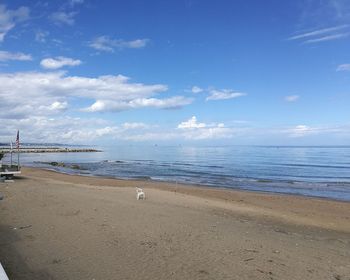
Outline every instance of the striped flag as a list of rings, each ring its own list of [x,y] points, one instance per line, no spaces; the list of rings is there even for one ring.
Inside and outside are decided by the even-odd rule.
[[[20,145],[19,134],[19,130],[17,132],[16,143],[16,147],[18,150]]]

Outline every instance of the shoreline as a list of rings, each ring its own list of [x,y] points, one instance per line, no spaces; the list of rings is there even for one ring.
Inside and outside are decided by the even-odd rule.
[[[270,191],[267,190],[251,189],[243,187],[218,186],[210,184],[186,183],[174,181],[166,180],[160,180],[152,179],[152,177],[142,178],[144,177],[136,178],[125,178],[103,175],[97,175],[90,173],[77,173],[65,171],[48,167],[42,167],[26,166],[23,168],[31,168],[45,170],[55,172],[59,174],[71,175],[72,176],[92,177],[110,179],[130,181],[140,181],[169,184],[180,185],[188,187],[208,188],[208,189],[233,191],[266,194],[288,196],[302,197],[314,199],[326,200],[340,202],[350,203],[350,199],[345,199],[330,197],[313,195],[303,194],[301,193]],[[48,163],[52,166],[64,167],[70,170],[79,171],[79,170],[84,171],[84,169],[80,169],[79,164],[64,164],[64,166],[60,166],[64,163],[61,163],[55,165]],[[264,183],[268,184],[270,182],[275,183],[280,181],[264,180]],[[297,183],[303,184],[307,184],[307,182],[295,181]],[[259,182],[260,179],[253,179]],[[281,181],[281,183],[286,183],[286,181]],[[74,167],[78,166],[79,168]]]
[[[255,191],[198,185],[184,184],[162,181],[135,179],[123,179],[111,177],[63,173],[55,170],[51,170],[35,167],[23,167],[23,175],[25,176],[30,173],[47,176],[52,180],[57,180],[69,183],[94,185],[101,185],[107,187],[138,187],[147,188],[197,197],[203,199],[209,199],[218,202],[218,207],[240,212],[251,212],[251,207],[254,207],[255,214],[262,217],[267,216],[271,219],[278,222],[297,225],[308,225],[332,230],[350,232],[350,216],[348,217],[346,213],[350,213],[350,205],[349,201],[336,200],[328,198],[280,193]],[[333,219],[343,221],[343,223],[333,223]],[[232,203],[238,203],[239,207],[232,207]],[[311,216],[309,207],[314,210]],[[319,213],[317,213],[316,209],[319,209]]]

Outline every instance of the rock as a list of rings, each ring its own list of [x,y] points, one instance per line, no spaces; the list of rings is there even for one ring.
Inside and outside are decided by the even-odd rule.
[[[76,164],[72,164],[70,167],[73,169],[79,170],[82,168],[80,166]]]
[[[69,168],[79,170],[85,171],[83,170],[89,170],[77,164],[73,164],[69,166],[71,167]]]
[[[65,163],[61,162],[49,162],[48,164],[53,166],[62,167],[66,167]]]

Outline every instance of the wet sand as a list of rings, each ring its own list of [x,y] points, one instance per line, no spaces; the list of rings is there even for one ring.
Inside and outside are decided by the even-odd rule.
[[[0,201],[0,261],[11,279],[302,279],[350,279],[350,203],[286,195],[278,195],[179,185],[147,181],[132,181],[68,175],[38,169],[24,168],[20,178],[15,179],[15,183],[0,183],[0,191],[4,196],[4,200]],[[143,187],[146,193],[146,201],[136,201],[135,186]]]

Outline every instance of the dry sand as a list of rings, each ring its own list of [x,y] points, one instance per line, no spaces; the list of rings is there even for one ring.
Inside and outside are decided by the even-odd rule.
[[[0,261],[11,279],[210,279],[350,279],[350,203],[285,195],[276,195],[140,181],[131,181],[66,175],[38,169],[24,168],[22,176],[13,183],[0,183],[0,191],[5,197],[0,203]],[[135,185],[145,188],[147,199],[143,201],[136,201]]]

